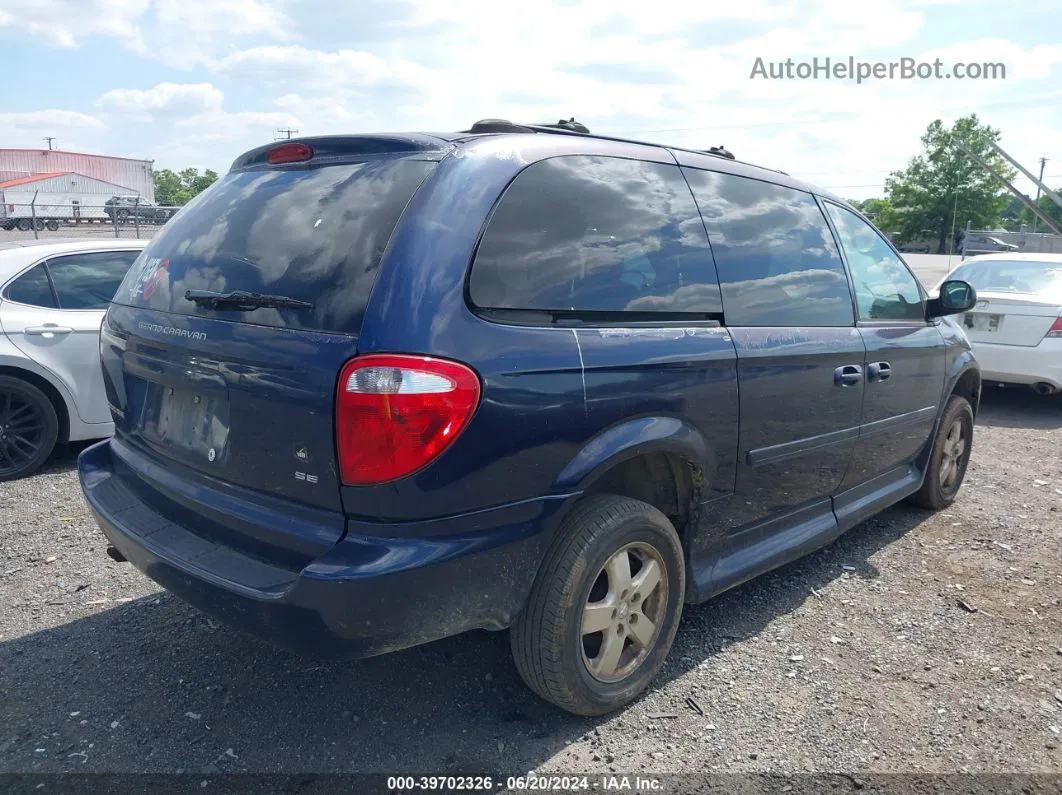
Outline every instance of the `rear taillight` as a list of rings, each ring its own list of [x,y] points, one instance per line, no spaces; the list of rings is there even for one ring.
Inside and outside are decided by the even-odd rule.
[[[1062,315],[1056,319],[1052,326],[1045,335],[1045,338],[1062,338]]]
[[[348,485],[376,484],[400,478],[419,470],[442,453],[464,429],[475,410],[480,396],[479,378],[469,367],[455,362],[410,355],[369,355],[350,359],[341,370],[337,392],[335,427],[341,480]]]

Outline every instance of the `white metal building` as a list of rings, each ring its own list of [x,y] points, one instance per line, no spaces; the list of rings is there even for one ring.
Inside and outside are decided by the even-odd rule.
[[[42,149],[0,149],[0,182],[45,174],[53,175],[68,174],[78,175],[118,186],[121,190],[110,192],[126,195],[138,195],[149,201],[154,201],[154,185],[152,171],[153,161]]]
[[[106,201],[114,196],[131,194],[129,190],[123,186],[71,172],[64,172],[21,177],[0,182],[0,225],[5,229],[11,228],[11,222],[53,219],[63,221],[82,219],[93,219],[102,220],[108,217],[106,211]]]
[[[0,189],[11,191],[16,189],[20,192],[63,193],[99,195],[103,197],[99,202],[116,195],[136,195],[136,191],[132,191],[125,186],[73,172],[61,172],[34,175],[0,181]]]

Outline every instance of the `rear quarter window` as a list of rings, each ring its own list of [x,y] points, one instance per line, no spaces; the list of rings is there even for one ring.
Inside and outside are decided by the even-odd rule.
[[[656,316],[719,313],[721,309],[718,283],[706,233],[692,196],[678,167],[626,159],[580,155],[558,157],[534,163],[520,173],[502,196],[489,221],[477,251],[469,282],[469,296],[476,308],[494,310],[531,310],[582,313],[625,313]]]
[[[357,333],[386,246],[408,202],[435,164],[420,160],[385,158],[364,162],[307,168],[230,172],[176,215],[136,261],[117,293],[114,302],[173,313],[209,317],[271,326],[344,333]],[[242,291],[280,295],[314,304],[312,309],[283,309],[261,308],[248,311],[212,310],[185,299],[188,289],[220,292]]]
[[[45,266],[41,263],[24,273],[9,284],[4,292],[4,297],[11,301],[42,308],[58,308]]]

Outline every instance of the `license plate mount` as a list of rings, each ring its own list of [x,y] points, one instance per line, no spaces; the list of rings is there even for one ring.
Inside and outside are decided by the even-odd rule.
[[[227,449],[229,431],[228,400],[223,394],[202,393],[156,385],[158,413],[155,426],[157,442],[167,447],[176,449],[193,458],[201,458],[211,463],[222,460]]]
[[[965,327],[970,330],[991,333],[998,332],[1001,328],[1004,316],[1000,314],[990,313],[967,312],[964,316],[963,322]]]

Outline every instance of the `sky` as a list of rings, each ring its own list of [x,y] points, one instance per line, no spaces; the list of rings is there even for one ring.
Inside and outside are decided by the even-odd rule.
[[[44,147],[43,137],[54,136],[56,148],[151,159],[157,168],[208,167],[223,173],[240,152],[274,139],[277,128],[294,128],[302,135],[390,131],[463,130],[482,117],[541,123],[574,116],[594,132],[698,148],[724,144],[740,159],[779,169],[851,199],[882,195],[885,177],[919,152],[921,134],[934,118],[949,122],[972,112],[1002,132],[1001,145],[1033,172],[1046,155],[1048,184],[1062,187],[1062,0],[725,0],[525,0],[0,0],[0,46],[9,77],[0,90],[0,147]],[[1003,63],[1005,79],[868,79],[769,79],[752,74],[757,63],[843,61],[941,61],[946,74],[957,63]]]

